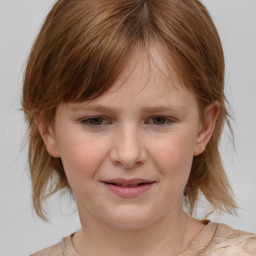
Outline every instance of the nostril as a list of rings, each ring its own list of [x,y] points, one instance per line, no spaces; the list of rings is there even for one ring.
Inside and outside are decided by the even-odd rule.
[[[116,145],[114,145],[110,152],[110,159],[114,165],[118,165],[123,167],[126,169],[130,169],[141,165],[146,161],[147,157],[147,155],[144,149],[138,145],[136,146],[132,146],[133,142],[129,141],[130,142],[122,142]],[[134,139],[135,138],[131,139],[134,140]]]

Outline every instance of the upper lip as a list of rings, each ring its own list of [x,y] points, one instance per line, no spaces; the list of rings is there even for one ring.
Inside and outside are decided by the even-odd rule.
[[[117,179],[112,179],[104,180],[101,182],[107,183],[122,184],[126,185],[130,185],[144,183],[151,183],[156,181],[152,180],[138,178],[130,179],[119,178]]]

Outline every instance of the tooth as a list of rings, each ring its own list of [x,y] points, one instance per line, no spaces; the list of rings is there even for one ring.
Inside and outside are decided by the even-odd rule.
[[[125,187],[135,187],[139,185],[137,184],[120,184],[120,186]]]

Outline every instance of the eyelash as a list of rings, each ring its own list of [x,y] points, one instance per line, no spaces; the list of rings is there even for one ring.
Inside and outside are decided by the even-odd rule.
[[[156,127],[165,127],[171,125],[173,122],[174,124],[174,119],[169,117],[163,116],[153,116],[148,118],[147,119],[147,120],[152,121],[153,121],[154,117],[156,119],[164,119],[161,121],[165,121],[164,122],[163,124],[159,124],[151,123],[147,121],[146,124],[148,124],[148,123],[153,126]]]
[[[104,120],[106,121],[107,119],[103,117],[89,117],[91,118],[86,118],[81,120],[81,123],[90,127],[100,127],[104,125],[105,124],[94,125],[96,124],[91,124],[90,122],[97,119]]]
[[[162,116],[158,115],[160,116],[153,116],[146,119],[147,121],[144,123],[149,124],[155,127],[163,127],[171,125],[175,121],[174,118],[166,117],[167,116]],[[83,119],[81,121],[82,124],[92,128],[99,128],[105,125],[110,123],[107,121],[107,118],[99,116],[100,117],[95,116],[97,117],[91,117]],[[163,124],[158,124],[150,123],[150,119],[152,122],[154,118],[162,118],[164,122]],[[91,124],[91,121],[95,120],[98,119],[102,122],[99,124]],[[106,122],[104,123],[105,120]]]

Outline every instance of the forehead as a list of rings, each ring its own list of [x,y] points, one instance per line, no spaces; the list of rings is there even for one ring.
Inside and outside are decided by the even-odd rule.
[[[155,88],[159,88],[164,85],[166,90],[170,91],[182,89],[179,87],[185,87],[181,79],[179,79],[178,75],[175,70],[175,64],[171,58],[167,56],[167,51],[159,44],[151,44],[148,49],[141,49],[135,50],[129,59],[124,69],[118,78],[107,92],[109,95],[117,93],[119,90],[123,93],[132,93],[136,95],[141,93],[144,91],[151,90]]]
[[[125,68],[119,77],[110,88],[110,89],[94,100],[82,102],[79,106],[94,109],[102,109],[104,105],[120,109],[129,107],[135,109],[140,108],[145,109],[149,107],[159,108],[172,107],[183,109],[187,108],[188,105],[195,103],[196,99],[186,88],[183,83],[179,78],[171,61],[166,61],[166,53],[162,47],[158,45],[154,45],[147,51],[145,50],[135,51],[129,60]],[[75,105],[73,109],[77,109]]]

